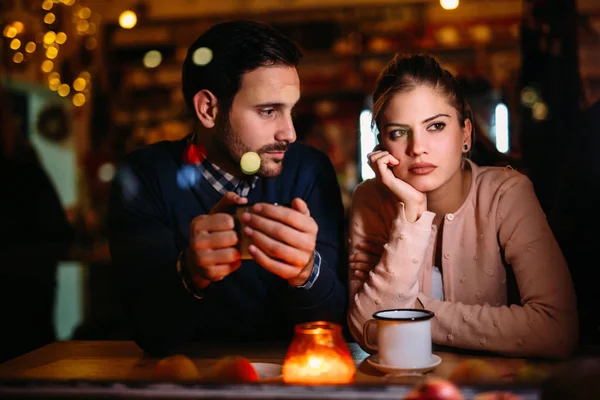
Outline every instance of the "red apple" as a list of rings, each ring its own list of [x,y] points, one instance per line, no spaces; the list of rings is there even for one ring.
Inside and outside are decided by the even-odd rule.
[[[405,400],[462,400],[464,399],[458,387],[450,381],[446,379],[435,377],[430,377],[419,383],[402,399]]]
[[[209,381],[226,382],[232,383],[233,382],[239,383],[246,382],[256,382],[259,378],[257,373],[250,361],[246,358],[241,356],[228,356],[220,359],[212,366],[208,374],[202,378]]]

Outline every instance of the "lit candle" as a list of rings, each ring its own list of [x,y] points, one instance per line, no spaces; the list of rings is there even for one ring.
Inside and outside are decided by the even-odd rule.
[[[320,321],[296,326],[294,339],[290,345],[283,367],[283,379],[285,383],[308,384],[341,384],[353,382],[356,369],[347,346],[341,335],[341,326],[334,324]]]

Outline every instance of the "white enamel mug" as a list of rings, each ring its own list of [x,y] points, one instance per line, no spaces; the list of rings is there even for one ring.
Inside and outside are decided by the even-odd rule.
[[[391,367],[403,369],[419,368],[430,364],[432,356],[431,320],[434,316],[433,312],[427,310],[413,309],[393,309],[377,311],[373,315],[373,319],[367,320],[363,327],[363,341],[367,348],[378,352],[378,359],[380,364]],[[377,331],[377,345],[373,344],[369,339],[368,331],[371,325],[376,325]]]

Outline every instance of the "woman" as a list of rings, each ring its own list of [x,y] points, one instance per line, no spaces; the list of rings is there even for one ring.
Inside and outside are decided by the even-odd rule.
[[[374,93],[373,122],[378,128],[379,147],[369,155],[369,162],[377,177],[359,184],[353,196],[350,230],[350,299],[348,321],[353,336],[362,344],[362,326],[377,310],[399,308],[424,308],[436,313],[432,325],[432,339],[435,344],[495,352],[509,356],[565,358],[571,355],[577,342],[578,322],[575,297],[570,274],[562,253],[549,227],[529,179],[511,168],[479,167],[467,158],[474,136],[469,107],[455,78],[428,55],[397,55],[379,76]]]

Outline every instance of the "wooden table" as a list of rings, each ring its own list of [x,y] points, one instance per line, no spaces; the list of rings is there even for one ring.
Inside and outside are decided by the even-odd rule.
[[[237,385],[198,384],[190,386],[151,382],[152,371],[159,360],[145,357],[135,343],[128,341],[70,341],[54,343],[0,365],[0,397],[13,396],[37,397],[72,393],[77,386],[82,397],[101,397],[184,398],[188,397],[201,398],[338,398],[400,399],[420,377],[394,377],[378,371],[364,360],[369,356],[354,343],[348,344],[357,366],[355,384],[342,387],[291,387],[282,383]],[[430,375],[448,377],[457,365],[468,358],[479,358],[492,364],[500,374],[500,378],[492,382],[470,382],[490,386],[466,385],[461,387],[467,398],[478,392],[509,386],[527,399],[538,399],[538,387],[532,382],[522,382],[515,386],[515,375],[524,365],[534,365],[540,370],[550,372],[559,364],[548,361],[537,361],[453,352],[436,349],[435,353],[442,358],[442,362]],[[254,362],[283,363],[287,349],[287,344],[272,344],[229,347],[191,345],[182,352],[193,359],[201,373],[205,373],[221,357],[231,355],[242,355]]]

